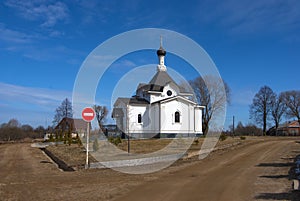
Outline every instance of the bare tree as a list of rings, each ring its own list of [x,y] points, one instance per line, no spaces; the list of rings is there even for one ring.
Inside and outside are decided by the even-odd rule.
[[[67,97],[66,99],[62,101],[61,105],[57,108],[56,107],[55,114],[53,121],[52,120],[53,125],[57,125],[62,119],[66,117],[71,118],[73,117],[73,111],[71,102],[70,102]]]
[[[203,126],[203,132],[205,135],[209,132],[210,122],[213,116],[213,115],[217,115],[224,111],[225,109],[225,105],[230,102],[230,89],[228,85],[221,79],[217,77],[211,76],[205,76],[203,77],[198,77],[190,82],[190,84],[194,91],[197,100],[199,104],[205,106],[205,108],[203,112],[203,118],[202,122]]]
[[[26,125],[22,125],[21,128],[24,132],[28,132],[29,134],[29,132],[33,133],[34,130],[32,126],[28,124],[24,124]]]
[[[34,131],[37,135],[39,138],[43,137],[44,133],[45,135],[46,129],[42,126],[41,125],[37,127],[34,129]]]
[[[267,122],[269,116],[272,110],[272,105],[274,98],[276,95],[271,88],[267,86],[262,86],[264,87],[261,87],[258,93],[256,93],[252,103],[250,106],[250,118],[252,119],[258,124],[263,126],[263,132],[264,136],[266,134]]]
[[[286,111],[286,107],[287,108],[283,100],[283,97],[281,93],[278,97],[278,95],[274,94],[273,99],[271,105],[271,115],[273,120],[273,122],[274,120],[276,131],[282,118]]]
[[[18,120],[13,118],[14,119],[10,119],[6,125],[9,127],[20,127],[21,125]]]
[[[299,123],[300,123],[300,91],[293,90],[291,91],[282,92],[281,95],[285,104],[287,108],[286,113],[287,117],[292,118],[296,117]]]
[[[261,128],[257,128],[256,126],[252,124],[248,124],[244,126],[241,122],[238,122],[238,124],[235,131],[237,135],[261,135],[262,132]]]
[[[101,130],[103,131],[103,125],[105,120],[108,113],[108,110],[106,106],[94,105],[94,107],[93,107],[95,111],[98,124]]]

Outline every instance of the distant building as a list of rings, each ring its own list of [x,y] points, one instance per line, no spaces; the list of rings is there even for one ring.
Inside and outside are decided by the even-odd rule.
[[[83,137],[86,134],[87,130],[87,122],[81,119],[75,119],[66,117],[62,119],[55,128],[55,132],[61,132],[59,133],[68,132],[70,131],[72,135],[72,137],[76,137],[78,133],[79,137]],[[91,129],[91,124],[90,127]]]
[[[300,136],[300,125],[298,121],[290,121],[292,122],[287,122],[279,125],[276,131],[275,127],[270,128],[268,132],[269,135],[289,136]]]
[[[192,101],[193,94],[187,91],[176,83],[167,73],[167,69],[164,63],[164,59],[166,52],[161,45],[157,52],[159,62],[157,66],[157,72],[149,83],[140,83],[137,88],[136,95],[130,98],[118,98],[114,104],[114,108],[111,116],[115,119],[119,129],[134,138],[170,137],[175,137],[178,133],[182,136],[193,136],[202,134],[202,110],[204,107],[197,104],[196,102]]]

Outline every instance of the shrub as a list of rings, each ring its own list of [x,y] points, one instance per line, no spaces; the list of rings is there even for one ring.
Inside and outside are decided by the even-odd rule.
[[[226,135],[222,133],[223,134],[221,134],[219,139],[222,141],[226,140],[227,139],[227,135]]]
[[[240,136],[241,141],[242,140],[246,140],[246,137],[244,136]]]
[[[108,138],[109,142],[117,146],[118,144],[122,143],[121,137],[117,136],[119,137],[110,137]]]

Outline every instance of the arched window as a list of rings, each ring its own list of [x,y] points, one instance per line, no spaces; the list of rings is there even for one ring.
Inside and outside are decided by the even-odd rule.
[[[175,123],[180,123],[180,114],[177,110],[175,113]]]
[[[142,115],[140,114],[138,114],[138,123],[142,123]]]

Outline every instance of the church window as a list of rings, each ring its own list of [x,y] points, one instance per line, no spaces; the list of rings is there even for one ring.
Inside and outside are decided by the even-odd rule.
[[[138,114],[138,123],[142,123],[142,115],[140,114]]]
[[[180,114],[177,110],[175,113],[175,123],[180,123]]]

